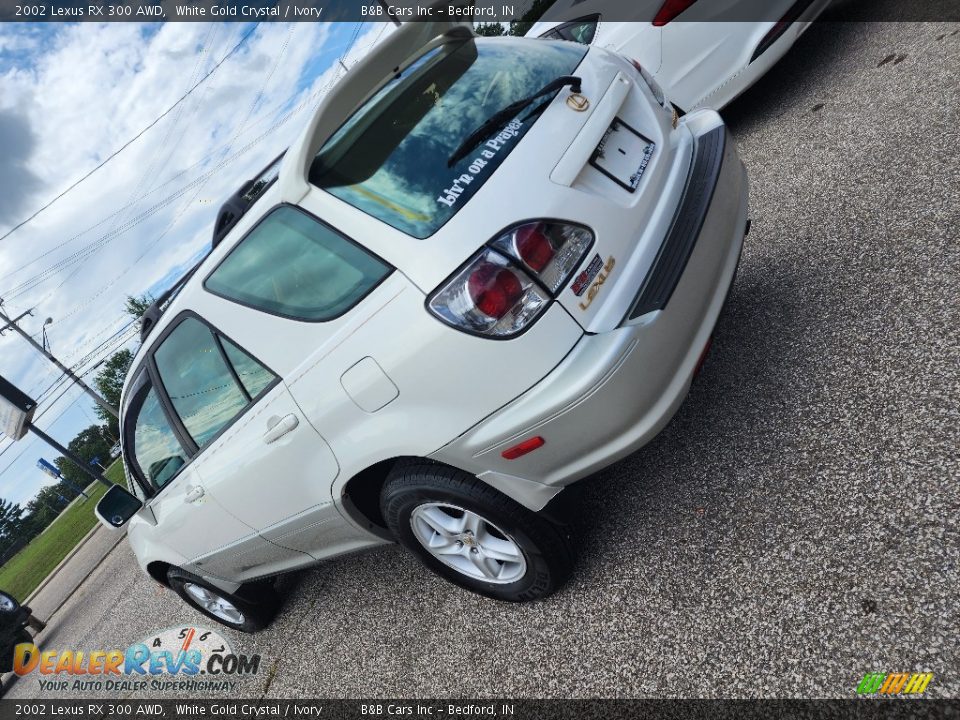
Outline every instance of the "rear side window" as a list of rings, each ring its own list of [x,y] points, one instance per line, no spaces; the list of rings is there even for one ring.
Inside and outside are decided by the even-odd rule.
[[[133,435],[133,455],[144,477],[155,490],[165,486],[187,462],[187,455],[177,438],[165,415],[155,389],[151,388],[147,393],[135,417]]]
[[[390,266],[300,210],[284,206],[272,211],[238,244],[205,281],[204,286],[208,291],[232,301],[269,313],[298,320],[325,321],[341,315],[358,302],[390,273]]]
[[[576,42],[585,45],[589,45],[593,42],[596,32],[599,20],[599,16],[594,16],[566,23],[565,23],[544,34],[543,38],[564,40]]]
[[[271,384],[276,378],[270,371],[242,350],[225,338],[220,338],[221,343],[228,360],[235,370],[241,384],[251,398],[255,398]]]
[[[463,141],[488,118],[512,103],[532,95],[557,78],[572,74],[586,54],[586,49],[566,44],[540,43],[520,40],[469,40],[448,43],[426,54],[364,103],[321,148],[310,169],[310,182],[366,213],[414,237],[425,238],[436,232],[482,187],[533,124],[539,111],[554,98],[549,95],[517,114],[503,130],[494,133],[469,154],[451,166],[447,161]]]
[[[207,444],[277,378],[272,373],[243,351],[212,332],[206,325],[194,318],[187,318],[178,324],[164,340],[154,354],[158,374],[175,412],[193,441],[201,448]]]

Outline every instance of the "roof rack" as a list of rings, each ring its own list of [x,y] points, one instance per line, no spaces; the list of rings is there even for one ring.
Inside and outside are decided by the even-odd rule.
[[[284,151],[255,176],[249,180],[221,206],[214,228],[211,250],[217,246],[255,202],[278,177],[280,163],[286,151]],[[144,342],[162,315],[165,306],[196,272],[209,253],[206,253],[194,266],[163,293],[143,312],[140,322],[140,341]]]
[[[278,177],[280,163],[286,151],[284,151],[255,176],[243,184],[240,189],[224,202],[219,211],[214,227],[212,242],[212,248],[216,247],[256,201]]]
[[[142,344],[161,317],[167,304],[194,274],[206,258],[209,253],[206,253],[198,262],[169,288],[160,295],[143,313],[140,320],[140,339]]]

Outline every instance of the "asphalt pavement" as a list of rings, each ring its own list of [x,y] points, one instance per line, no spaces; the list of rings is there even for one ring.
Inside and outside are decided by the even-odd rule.
[[[580,560],[570,585],[548,600],[530,605],[500,604],[462,591],[431,575],[398,546],[338,559],[288,580],[287,603],[272,627],[252,637],[224,631],[241,652],[262,654],[262,670],[237,690],[248,697],[770,697],[851,697],[865,672],[933,672],[927,696],[960,696],[960,567],[960,243],[960,91],[960,33],[956,24],[889,24],[815,25],[764,79],[726,111],[750,174],[752,226],[738,276],[710,356],[677,418],[650,445],[583,483],[574,531]],[[40,641],[48,649],[120,649],[162,627],[208,622],[140,572],[126,542],[116,548],[65,605]],[[47,697],[33,675],[12,685],[8,698]],[[77,694],[121,698],[129,693]]]

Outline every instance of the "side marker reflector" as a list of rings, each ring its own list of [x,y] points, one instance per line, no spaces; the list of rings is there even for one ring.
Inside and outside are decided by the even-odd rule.
[[[508,460],[514,460],[535,450],[543,446],[545,442],[541,436],[535,436],[524,441],[506,450],[502,451],[502,457]]]

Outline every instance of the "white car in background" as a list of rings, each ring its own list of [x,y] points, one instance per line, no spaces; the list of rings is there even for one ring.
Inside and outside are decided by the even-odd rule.
[[[653,77],[676,107],[685,112],[703,108],[721,109],[756,82],[781,58],[828,5],[831,0],[764,0],[763,10],[753,10],[756,0],[711,3],[707,0],[638,0],[628,5],[611,0],[576,2],[562,0],[544,15],[555,19],[536,23],[527,33],[527,37],[570,40],[616,51],[636,61]],[[740,22],[724,21],[717,18],[753,15],[776,18],[761,22]],[[604,8],[618,20],[626,14],[647,20],[634,22],[604,21]]]
[[[469,25],[409,22],[358,63],[328,95],[299,140],[270,169],[246,183],[221,210],[209,255],[143,317],[142,340],[120,399],[124,466],[137,497],[115,485],[96,507],[101,523],[127,529],[131,545],[144,571],[212,619],[249,632],[266,624],[277,603],[264,579],[349,552],[398,540],[434,572],[474,592],[509,601],[537,600],[560,587],[572,569],[572,547],[547,507],[567,486],[639,448],[656,435],[681,405],[704,355],[734,277],[748,224],[746,171],[720,115],[708,109],[679,118],[627,59],[599,48],[518,38],[476,38]]]

